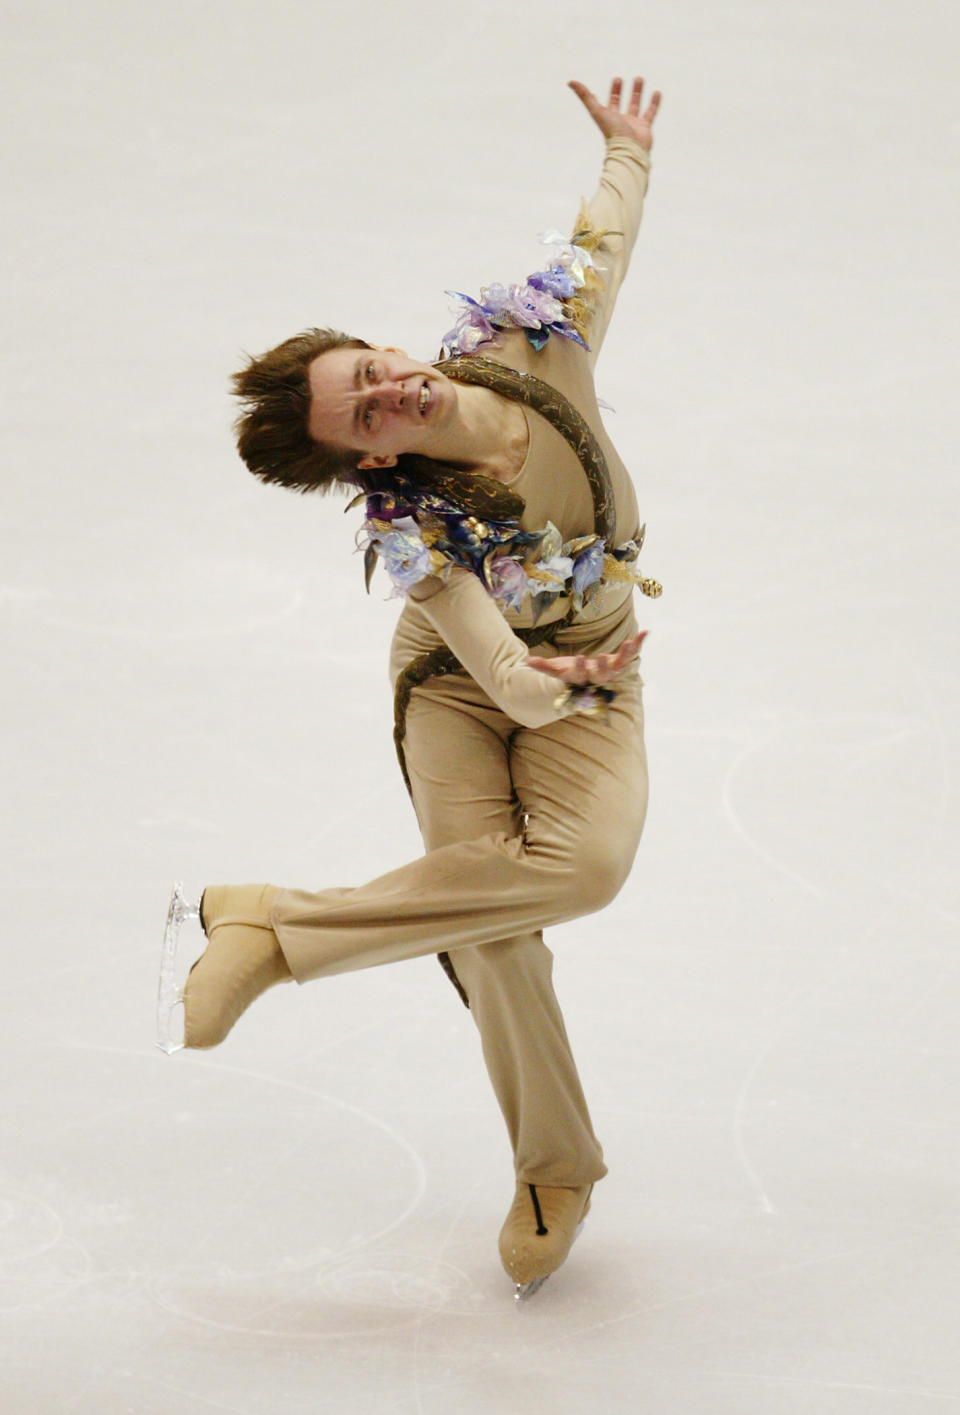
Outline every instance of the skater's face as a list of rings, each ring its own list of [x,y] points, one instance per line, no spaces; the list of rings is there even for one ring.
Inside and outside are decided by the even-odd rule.
[[[428,453],[455,415],[457,406],[456,386],[433,366],[414,362],[398,349],[360,349],[340,347],[318,356],[308,368],[311,397],[308,430],[316,441],[362,453],[359,469],[394,466],[399,455],[409,452]]]

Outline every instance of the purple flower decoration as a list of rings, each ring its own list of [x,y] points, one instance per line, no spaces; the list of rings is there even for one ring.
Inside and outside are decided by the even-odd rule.
[[[523,284],[507,286],[497,283],[482,288],[480,302],[460,292],[446,292],[466,306],[460,314],[454,327],[444,336],[443,347],[447,355],[472,354],[485,344],[496,342],[498,330],[522,328],[534,349],[541,349],[551,334],[572,340],[585,349],[589,348],[571,317],[569,304],[587,284],[587,271],[597,269],[590,247],[595,244],[594,234],[585,228],[573,241],[554,229],[542,234],[541,242],[550,248],[550,265],[529,275]]]
[[[553,296],[558,300],[563,301],[570,299],[575,295],[578,287],[572,276],[561,265],[556,265],[545,270],[533,273],[528,278],[528,285],[538,290],[542,290]]]
[[[600,539],[586,549],[575,559],[573,569],[573,594],[579,600],[587,589],[602,578],[604,570],[604,541]]]
[[[565,320],[565,312],[562,304],[555,296],[528,283],[519,294],[519,303],[527,315],[530,322],[542,325],[552,325]]]
[[[499,283],[488,286],[481,287],[481,308],[492,320],[510,310],[512,302],[519,287],[515,286],[508,288]]]
[[[410,517],[403,517],[393,521],[391,530],[384,532],[367,523],[364,529],[369,534],[369,543],[376,547],[394,587],[394,595],[406,595],[411,587],[434,571],[429,551],[420,535],[416,522]]]
[[[526,573],[520,562],[507,556],[500,556],[493,559],[489,569],[489,581],[492,595],[495,599],[514,611],[520,609],[528,592],[528,581]]]
[[[496,330],[483,307],[470,296],[454,291],[445,292],[464,303],[467,307],[460,314],[455,325],[442,339],[443,346],[452,354],[462,353],[467,354],[472,353],[483,344],[490,342],[495,338]]]

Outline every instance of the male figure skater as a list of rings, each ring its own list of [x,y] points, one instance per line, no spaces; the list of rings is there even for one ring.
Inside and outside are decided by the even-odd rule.
[[[380,558],[404,597],[390,662],[397,689],[397,743],[426,848],[425,855],[360,887],[301,891],[266,885],[208,886],[200,906],[208,946],[190,973],[184,995],[186,1046],[214,1047],[262,990],[293,977],[298,983],[433,952],[440,954],[472,1013],[513,1149],[517,1189],[499,1240],[502,1262],[521,1292],[530,1290],[563,1263],[604,1167],[553,988],[543,928],[603,907],[627,879],[646,815],[647,782],[633,589],[660,590],[635,570],[642,534],[633,484],[601,421],[592,376],[641,221],[659,92],[641,113],[643,80],[635,79],[624,108],[621,79],[614,79],[606,105],[578,82],[570,85],[603,135],[607,147],[598,190],[578,218],[571,244],[555,240],[553,257],[523,285],[487,287],[445,339],[447,356],[433,365],[326,330],[307,330],[255,360],[237,375],[239,452],[256,476],[300,490],[347,486],[366,493],[368,567]]]

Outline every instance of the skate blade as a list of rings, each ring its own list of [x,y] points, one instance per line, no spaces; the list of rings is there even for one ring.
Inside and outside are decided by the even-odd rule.
[[[186,921],[199,918],[199,906],[189,903],[184,897],[182,884],[177,883],[172,890],[163,940],[159,982],[157,1020],[157,1045],[167,1056],[184,1048],[182,1028],[175,1035],[173,1014],[176,1008],[182,1005],[183,991],[175,983],[175,967],[177,948],[181,928]]]
[[[515,1285],[514,1298],[516,1304],[520,1304],[527,1301],[540,1290],[543,1285],[548,1281],[550,1274],[544,1277],[525,1284],[519,1284]]]
[[[525,1284],[515,1284],[514,1299],[516,1306],[525,1303],[538,1292],[553,1274],[548,1275]],[[571,1250],[582,1232],[585,1220],[581,1220],[576,1229],[571,1244]]]

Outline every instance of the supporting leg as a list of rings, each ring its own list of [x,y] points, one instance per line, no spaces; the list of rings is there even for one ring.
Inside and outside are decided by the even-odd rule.
[[[506,1123],[519,1181],[550,1186],[585,1186],[606,1174],[601,1148],[595,1136],[552,979],[553,959],[538,929],[478,946],[454,949],[449,958],[468,999],[492,1085]],[[427,847],[433,849],[486,832],[523,833],[524,821],[511,772],[516,728],[468,682],[451,683],[448,679],[437,694],[416,695],[408,715],[407,760],[412,779],[414,800]]]
[[[510,940],[456,951],[451,960],[470,1001],[471,1013],[479,1033],[488,1073],[505,1121],[513,1150],[517,1180],[525,1184],[579,1187],[596,1181],[607,1173],[599,1143],[595,1135],[552,980],[552,955],[538,934],[528,934]]]

